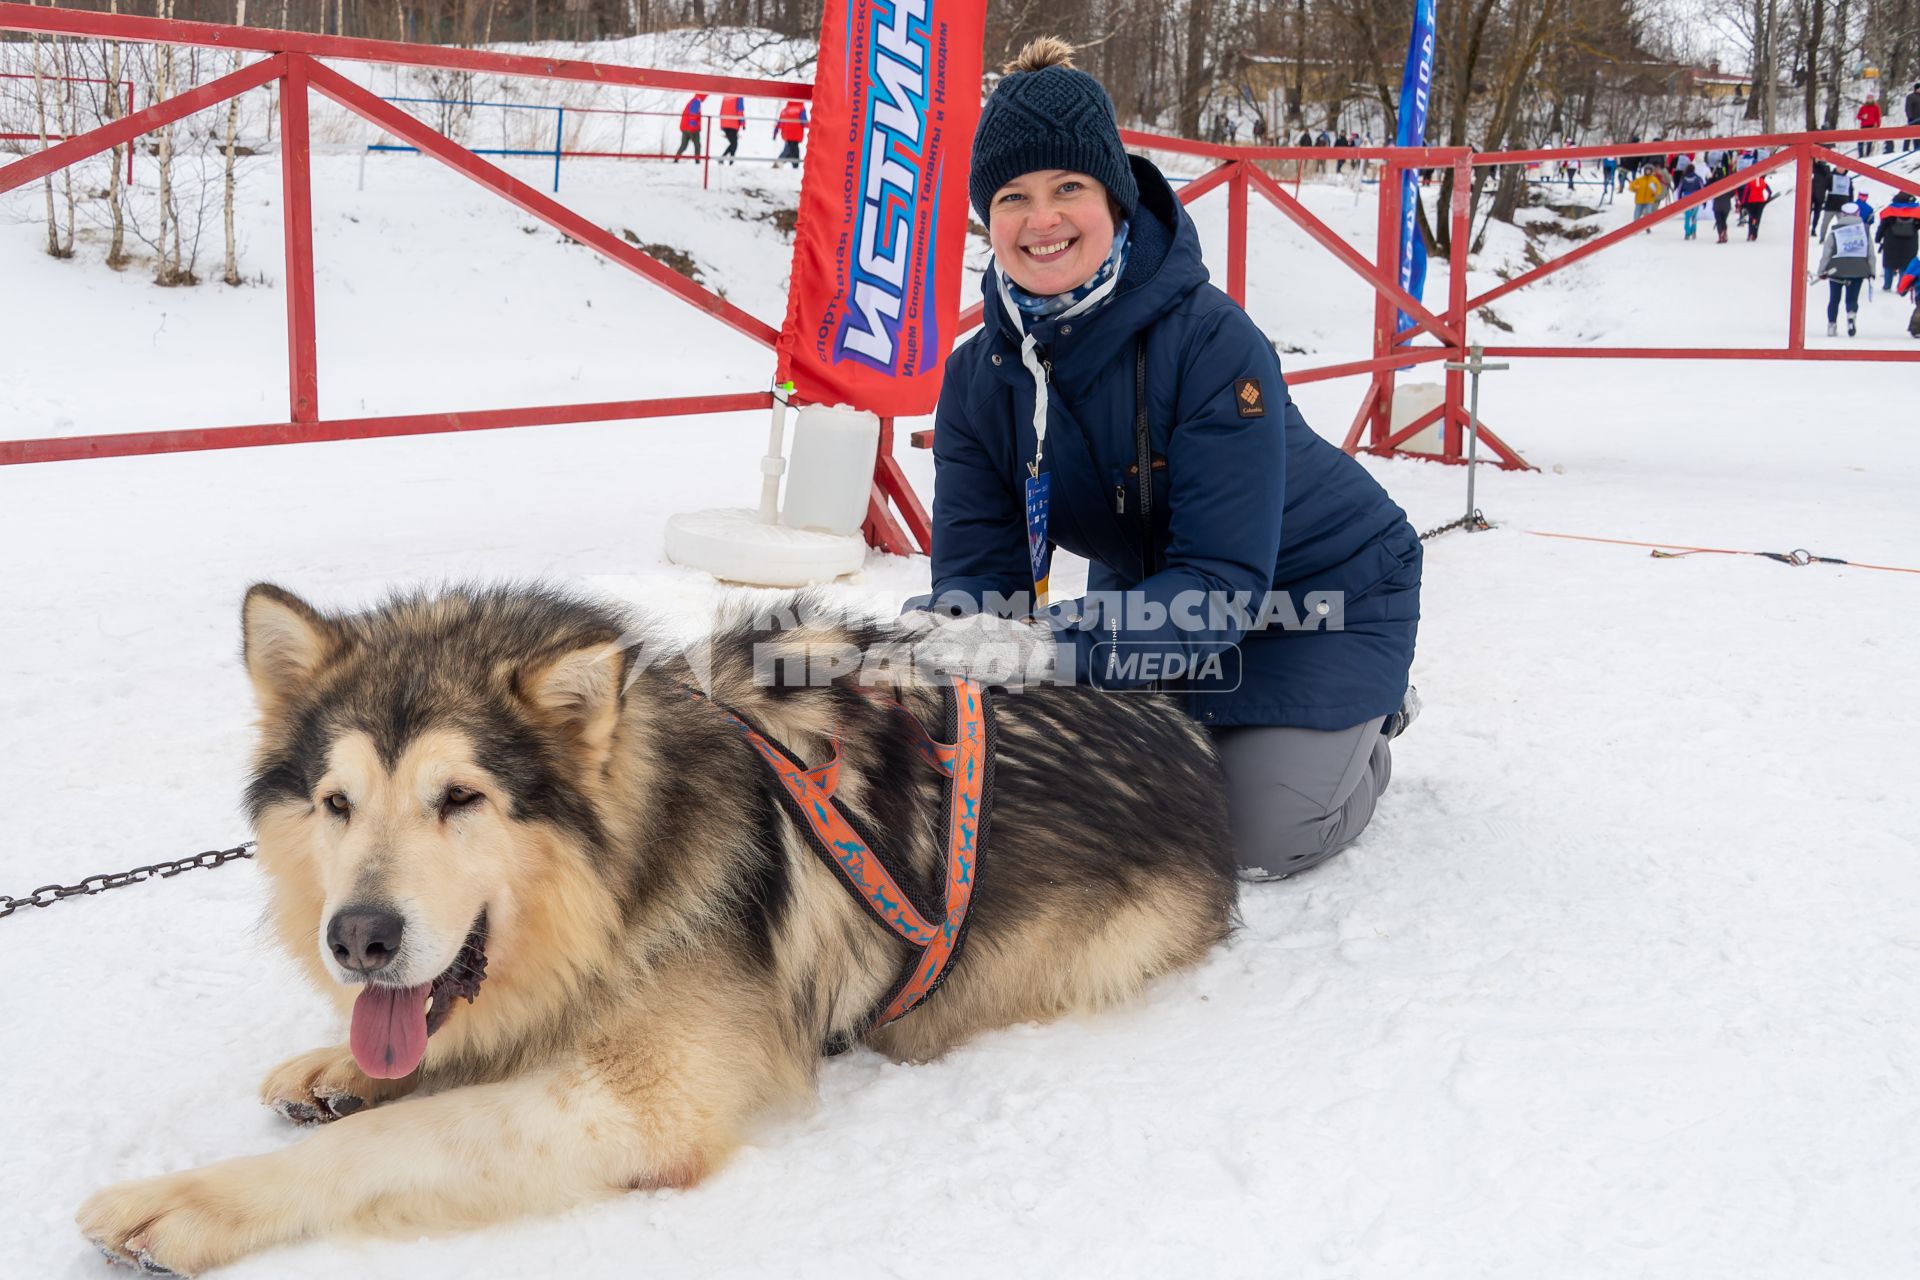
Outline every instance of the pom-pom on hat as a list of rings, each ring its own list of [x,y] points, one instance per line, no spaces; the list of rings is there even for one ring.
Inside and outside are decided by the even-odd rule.
[[[1084,173],[1101,182],[1125,215],[1130,215],[1138,199],[1138,188],[1118,132],[1113,103],[1097,80],[1072,65],[1073,46],[1053,36],[1033,40],[1004,70],[1006,74],[984,106],[974,138],[968,194],[982,222],[988,221],[991,196],[1008,181],[1030,172],[1060,169]]]

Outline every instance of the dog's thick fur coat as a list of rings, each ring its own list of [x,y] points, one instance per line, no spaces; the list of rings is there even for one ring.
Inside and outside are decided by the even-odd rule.
[[[332,1233],[440,1230],[562,1208],[629,1189],[690,1186],[723,1161],[758,1114],[807,1100],[824,1042],[855,1033],[900,974],[905,950],[849,896],[770,792],[766,767],[719,709],[684,694],[703,677],[712,697],[813,765],[841,744],[840,804],[902,865],[922,901],[940,901],[942,786],[915,758],[912,727],[870,685],[767,683],[770,655],[802,656],[825,644],[882,645],[895,632],[879,624],[720,629],[701,663],[656,655],[617,610],[547,591],[505,587],[401,598],[361,615],[329,616],[275,586],[255,586],[244,603],[245,659],[262,715],[250,800],[278,938],[347,1012],[367,981],[405,989],[443,979],[483,940],[485,978],[471,1002],[436,1011],[423,1065],[401,1080],[371,1077],[346,1043],[295,1058],[267,1076],[263,1100],[298,1122],[333,1122],[287,1150],[109,1188],[83,1206],[79,1224],[111,1257],[189,1275],[275,1244]],[[942,989],[915,1012],[862,1038],[896,1060],[928,1060],[982,1030],[1104,1006],[1201,957],[1229,931],[1235,891],[1221,780],[1206,737],[1167,699],[1052,688],[999,697],[995,806],[964,951]],[[368,979],[350,968],[330,923],[344,910],[373,907],[405,921],[397,953]],[[940,696],[927,683],[905,678],[889,689],[938,735]]]

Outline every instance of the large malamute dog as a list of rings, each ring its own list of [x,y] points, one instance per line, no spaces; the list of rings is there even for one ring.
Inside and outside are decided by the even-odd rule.
[[[823,1046],[850,1035],[899,1060],[927,1060],[983,1030],[1102,1006],[1201,956],[1229,931],[1235,891],[1221,783],[1207,740],[1170,701],[1054,688],[996,697],[998,754],[990,825],[965,945],[943,988],[898,1022],[868,1030],[867,1018],[901,973],[905,949],[844,890],[777,797],[769,771],[722,705],[812,765],[841,749],[840,803],[905,869],[906,889],[938,902],[944,882],[943,783],[916,758],[914,726],[890,700],[850,680],[775,688],[756,678],[755,646],[815,644],[824,632],[723,628],[711,645],[707,700],[687,695],[699,680],[684,656],[656,659],[618,611],[539,589],[486,589],[398,599],[366,614],[329,617],[276,586],[256,585],[244,602],[244,658],[261,710],[261,739],[248,796],[280,941],[341,1004],[348,1040],[292,1059],[267,1075],[262,1098],[297,1123],[334,1122],[287,1150],[113,1187],[87,1201],[78,1223],[110,1256],[153,1270],[192,1274],[275,1244],[337,1232],[414,1232],[490,1222],[641,1188],[688,1187],[725,1160],[759,1112],[807,1099]],[[908,680],[892,691],[937,737],[941,695]],[[887,641],[890,628],[855,623],[825,637],[862,645]]]

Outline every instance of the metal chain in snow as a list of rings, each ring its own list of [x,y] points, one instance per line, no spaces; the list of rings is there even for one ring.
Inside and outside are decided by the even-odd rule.
[[[216,867],[237,859],[252,858],[257,850],[253,841],[228,849],[207,851],[174,861],[139,867],[128,871],[90,876],[71,886],[51,885],[43,886],[20,898],[0,894],[0,919],[23,907],[46,907],[66,898],[92,895],[156,877],[168,878],[190,869]]]
[[[1423,542],[1434,538],[1448,531],[1458,528],[1470,528],[1476,531],[1487,531],[1492,527],[1485,519],[1480,510],[1476,508],[1470,514],[1433,528],[1419,535],[1419,540]]]

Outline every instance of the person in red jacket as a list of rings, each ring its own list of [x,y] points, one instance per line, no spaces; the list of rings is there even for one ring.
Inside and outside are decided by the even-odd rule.
[[[701,158],[700,137],[702,105],[707,95],[701,92],[690,98],[682,111],[679,124],[680,134],[680,144],[673,157],[676,163],[690,145],[696,162]]]
[[[1776,198],[1767,179],[1763,176],[1751,180],[1741,189],[1747,218],[1747,241],[1757,241],[1758,230],[1766,205]]]
[[[808,121],[808,115],[804,104],[797,100],[790,100],[783,106],[775,126],[775,136],[783,140],[784,147],[775,164],[790,161],[795,169],[801,168],[801,144]]]
[[[1877,129],[1881,126],[1882,114],[1877,99],[1869,98],[1856,110],[1856,119],[1857,127],[1863,130]],[[1870,155],[1873,149],[1872,140],[1863,140],[1858,144],[1857,155],[1863,157]]]
[[[740,131],[744,122],[744,97],[735,95],[723,98],[719,116],[719,126],[726,140],[726,148],[719,160],[722,164],[731,164],[735,161]]]

